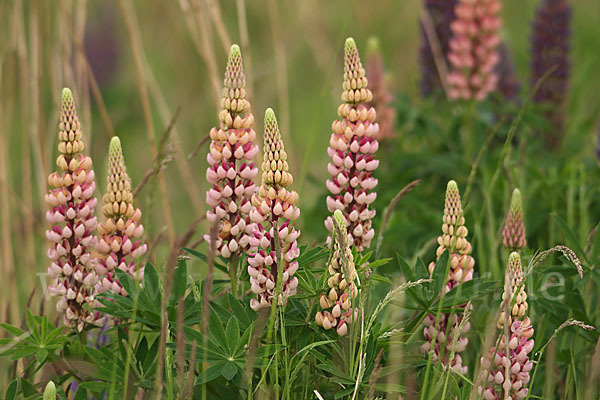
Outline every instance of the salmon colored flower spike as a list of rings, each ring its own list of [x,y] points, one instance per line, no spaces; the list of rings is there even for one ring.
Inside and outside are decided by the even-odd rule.
[[[115,269],[119,269],[129,274],[135,280],[139,281],[143,280],[144,269],[139,261],[147,251],[147,246],[142,238],[144,229],[140,221],[142,214],[139,208],[135,208],[133,204],[134,200],[131,185],[131,181],[127,173],[119,137],[113,137],[110,142],[109,151],[107,186],[107,190],[103,198],[104,204],[102,209],[105,219],[104,223],[100,223],[98,228],[99,240],[96,249],[101,256],[96,269],[100,279],[97,289],[99,293],[108,291],[125,296],[128,294],[116,277]]]
[[[378,181],[371,175],[379,164],[374,155],[378,148],[376,137],[379,131],[375,109],[366,103],[373,101],[373,95],[367,87],[367,81],[354,40],[350,38],[346,40],[344,76],[342,99],[344,103],[338,109],[338,115],[342,118],[333,122],[328,154],[332,160],[328,165],[328,171],[332,178],[326,181],[326,187],[333,194],[327,197],[327,206],[330,213],[340,209],[344,215],[348,229],[349,246],[355,245],[359,253],[369,246],[374,234],[371,221],[376,211],[369,208],[376,198],[375,187]],[[332,217],[328,217],[325,222],[326,227],[330,232],[334,231]]]
[[[319,303],[322,310],[317,312],[315,316],[315,322],[326,330],[333,329],[341,336],[345,336],[348,331],[348,325],[358,317],[358,308],[351,306],[359,291],[356,284],[357,276],[352,252],[349,245],[345,219],[341,211],[335,210],[332,220],[334,225],[332,249],[332,253],[328,266],[329,277],[327,281],[329,290],[320,296]]]
[[[396,111],[393,105],[394,97],[389,87],[390,76],[386,74],[379,44],[379,40],[375,37],[371,37],[368,42],[367,65],[366,75],[368,82],[373,94],[373,100],[367,104],[378,110],[377,117],[379,128],[377,139],[389,139],[394,137],[396,121]]]
[[[84,147],[82,140],[82,133],[71,91],[65,87],[62,93],[62,98],[59,125],[58,145],[59,155],[56,163],[60,172],[54,172],[48,177],[49,191],[44,198],[49,207],[46,217],[51,226],[45,235],[51,244],[47,254],[51,261],[48,273],[52,280],[49,286],[50,295],[60,297],[56,309],[64,315],[64,324],[82,331],[86,322],[102,326],[105,319],[92,309],[96,306],[95,287],[98,280],[95,269],[98,261],[92,254],[97,242],[95,234],[98,219],[93,215],[97,200],[93,195],[95,188],[95,177],[91,158],[82,154]]]
[[[506,282],[501,304],[498,328],[502,330],[497,341],[498,347],[493,346],[481,360],[482,369],[479,378],[480,385],[478,389],[479,394],[486,400],[512,399],[521,399],[526,397],[528,393],[528,385],[533,364],[529,357],[534,345],[533,335],[534,330],[529,317],[525,316],[527,309],[526,295],[520,258],[517,252],[510,253],[506,274]],[[511,314],[508,318],[508,329],[505,329],[506,314],[504,310],[512,303]]]
[[[211,142],[207,160],[210,165],[207,170],[206,177],[211,187],[207,192],[206,200],[208,205],[207,218],[210,223],[217,226],[216,242],[212,244],[211,235],[205,235],[205,240],[212,246],[215,253],[225,258],[236,259],[245,251],[249,250],[248,238],[252,233],[249,218],[251,207],[251,199],[257,189],[252,180],[257,176],[258,170],[252,161],[258,153],[258,146],[254,143],[256,135],[253,129],[254,118],[250,110],[250,104],[246,98],[246,83],[239,46],[234,44],[230,50],[222,89],[221,110],[219,114],[220,125],[211,129],[210,134]]]
[[[277,304],[284,305],[288,298],[296,293],[298,278],[294,276],[298,268],[298,257],[300,253],[297,243],[300,231],[296,229],[295,222],[300,216],[300,210],[297,206],[298,194],[286,188],[294,181],[288,170],[287,157],[274,112],[269,107],[265,114],[264,155],[262,167],[262,184],[257,192],[252,198],[252,208],[250,215],[252,234],[249,239],[250,250],[248,261],[248,269],[252,291],[258,297],[250,301],[251,308],[255,310],[265,307],[270,307],[280,275],[282,279],[281,291]]]
[[[498,78],[495,68],[500,60],[498,49],[500,42],[499,31],[501,24],[499,14],[501,7],[500,0],[460,0],[455,7],[456,19],[450,24],[453,36],[449,44],[450,49],[448,56],[451,66],[451,71],[448,75],[447,80],[450,88],[448,95],[451,99],[473,99],[479,101],[484,100],[488,94],[496,89]]]
[[[451,180],[447,183],[442,229],[442,235],[438,237],[438,247],[436,253],[438,259],[446,249],[449,253],[450,268],[446,284],[442,288],[442,292],[447,292],[464,282],[472,280],[473,276],[474,259],[471,255],[472,249],[467,239],[468,231],[465,224],[459,190],[455,181]],[[468,332],[470,325],[468,321],[461,326],[462,314],[450,313],[441,313],[436,322],[436,315],[430,314],[424,319],[424,334],[426,341],[422,347],[422,351],[429,352],[432,345],[434,350],[433,355],[434,362],[440,360],[445,367],[449,367],[464,375],[467,371],[467,366],[462,365],[462,359],[459,353],[465,350],[469,339],[463,336]],[[452,351],[453,340],[448,339],[455,337],[457,328],[459,330],[455,357],[450,361],[449,355]],[[436,264],[432,261],[429,265],[429,272],[433,275]],[[468,304],[461,304],[456,307],[466,308]]]
[[[511,251],[519,251],[526,246],[526,238],[523,214],[523,211],[521,194],[518,188],[515,188],[512,194],[509,211],[505,220],[503,232],[503,243],[504,247]]]

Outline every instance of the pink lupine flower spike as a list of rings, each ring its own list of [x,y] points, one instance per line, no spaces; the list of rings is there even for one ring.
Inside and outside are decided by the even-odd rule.
[[[355,245],[359,253],[368,247],[374,236],[371,220],[375,215],[375,210],[369,207],[377,199],[374,189],[378,181],[372,175],[379,163],[374,154],[378,148],[377,136],[379,129],[375,109],[367,104],[373,100],[373,95],[367,87],[367,80],[354,39],[348,38],[345,44],[345,58],[343,90],[341,97],[344,103],[338,108],[338,115],[342,118],[333,122],[328,154],[332,160],[328,165],[328,171],[332,178],[326,181],[327,188],[332,194],[326,198],[329,212],[341,210],[347,223],[349,246]],[[334,227],[331,215],[325,222],[326,227],[331,233]]]
[[[96,307],[95,288],[97,281],[96,269],[97,259],[91,254],[97,243],[96,235],[97,219],[93,214],[98,200],[94,197],[95,184],[91,158],[82,154],[84,148],[81,129],[71,91],[65,87],[62,93],[62,101],[59,124],[59,155],[56,162],[60,172],[53,172],[48,176],[49,191],[44,198],[49,207],[46,217],[51,226],[45,235],[51,244],[47,254],[51,261],[48,273],[52,280],[49,286],[50,296],[58,296],[57,310],[64,315],[64,324],[82,331],[86,322],[102,326],[105,318],[91,308]]]
[[[139,208],[135,208],[133,204],[134,199],[131,187],[131,181],[127,173],[119,137],[113,137],[110,142],[108,167],[107,186],[102,211],[106,219],[104,223],[100,223],[98,228],[99,238],[97,250],[101,257],[97,266],[97,271],[101,280],[98,284],[98,292],[109,291],[126,296],[127,294],[116,277],[115,272],[116,268],[128,273],[135,280],[139,281],[143,280],[144,269],[140,262],[141,257],[145,255],[147,247],[142,238],[144,229],[140,221],[142,214]]]
[[[251,209],[251,199],[257,189],[253,181],[258,172],[252,160],[258,153],[258,146],[254,143],[256,135],[253,129],[254,117],[250,110],[250,104],[246,97],[246,82],[239,46],[234,44],[230,50],[225,75],[219,117],[220,125],[211,129],[210,134],[211,142],[207,160],[210,165],[206,172],[206,177],[211,187],[207,192],[206,201],[209,208],[207,218],[210,223],[217,226],[217,236],[213,251],[224,258],[235,260],[244,252],[249,250],[248,238],[252,232],[248,215]],[[208,233],[204,239],[212,246],[211,237]]]
[[[295,222],[300,216],[300,210],[297,206],[298,194],[287,189],[293,183],[293,177],[288,171],[287,157],[274,112],[269,107],[265,114],[264,149],[262,168],[262,184],[257,193],[252,198],[253,207],[250,216],[254,230],[249,242],[251,249],[248,261],[248,269],[252,291],[258,297],[250,301],[251,308],[255,310],[271,306],[279,276],[283,279],[278,304],[283,305],[289,297],[295,295],[299,280],[294,276],[298,268],[297,258],[300,252],[297,243],[300,231],[296,229]]]
[[[438,237],[437,259],[445,250],[449,251],[450,268],[447,283],[443,286],[442,291],[447,292],[462,283],[471,280],[473,276],[474,259],[471,255],[472,248],[467,238],[468,231],[466,227],[458,187],[455,181],[450,181],[447,186],[442,229],[443,234]],[[426,341],[422,347],[422,351],[429,352],[432,345],[434,349],[433,360],[442,362],[445,367],[449,366],[461,374],[466,374],[468,367],[462,364],[462,359],[459,353],[465,350],[469,339],[463,336],[468,332],[470,325],[468,320],[461,328],[462,314],[450,313],[442,313],[436,321],[436,315],[430,314],[424,319],[424,334]],[[455,332],[460,326],[461,330],[458,334],[455,357],[450,361],[449,355],[452,351],[453,342],[451,338],[455,337]],[[432,261],[429,265],[429,270],[432,275],[436,264]],[[467,307],[466,303],[458,306],[463,308]]]

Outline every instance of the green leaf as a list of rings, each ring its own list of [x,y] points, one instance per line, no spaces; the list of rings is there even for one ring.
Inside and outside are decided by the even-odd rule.
[[[8,331],[11,335],[16,336],[20,336],[26,332],[21,329],[12,325],[4,323],[0,323],[0,327],[1,327]]]
[[[236,318],[232,315],[229,320],[226,327],[226,334],[227,346],[229,350],[231,356],[233,352],[236,347],[240,336],[239,333],[239,324]]]
[[[221,370],[223,366],[224,362],[219,362],[209,368],[201,373],[198,377],[196,383],[196,385],[200,385],[213,380],[221,376]]]
[[[182,257],[178,257],[177,264],[174,272],[173,279],[173,284],[171,293],[169,301],[171,305],[172,305],[179,301],[180,298],[185,296],[185,293],[187,285],[187,263],[186,258]]]
[[[115,268],[114,271],[117,277],[117,279],[121,285],[126,291],[128,293],[129,297],[133,297],[134,293],[138,290],[139,287],[128,273],[117,268]]]
[[[221,369],[221,375],[227,379],[229,381],[235,376],[238,370],[234,362],[232,361],[228,361],[230,362],[225,363]]]
[[[217,343],[222,349],[222,350],[226,351],[228,347],[227,344],[227,338],[220,319],[218,317],[214,309],[211,313],[210,322],[210,330],[215,338]]]
[[[26,321],[29,331],[35,339],[39,342],[40,340],[40,333],[38,330],[38,325],[33,315],[28,308],[27,310],[26,308]]]
[[[135,357],[137,361],[143,364],[145,359],[148,352],[148,342],[146,338],[147,337],[143,337],[139,344],[137,348]]]
[[[36,353],[36,359],[38,363],[43,364],[48,356],[49,353],[48,352],[45,348],[40,348]]]
[[[14,379],[9,385],[6,391],[5,396],[5,400],[12,400],[16,398],[16,395],[18,387],[18,379]]]
[[[586,262],[586,264],[589,264],[589,261],[575,234],[564,220],[555,214],[551,214],[552,216],[558,224],[560,229],[566,237],[569,243],[574,249],[578,256],[583,258]]]
[[[158,300],[161,298],[160,293],[159,280],[158,275],[154,266],[149,262],[147,262],[144,269],[144,275],[143,286],[145,291],[147,292],[151,299]]]
[[[85,387],[79,386],[75,395],[74,400],[87,400],[88,398],[87,390]]]
[[[447,282],[450,265],[449,260],[449,253],[447,248],[440,256],[436,262],[434,270],[432,276],[433,280],[432,285],[432,292],[430,295],[430,301],[437,297],[441,290],[443,286]]]
[[[446,293],[442,302],[442,307],[446,308],[466,303],[467,301],[482,297],[494,291],[498,287],[498,283],[494,281],[484,281],[483,278],[477,278],[470,281],[464,282]]]
[[[250,325],[251,319],[246,310],[240,303],[241,302],[230,293],[228,295],[228,301],[233,313],[237,318],[239,323],[245,328]]]

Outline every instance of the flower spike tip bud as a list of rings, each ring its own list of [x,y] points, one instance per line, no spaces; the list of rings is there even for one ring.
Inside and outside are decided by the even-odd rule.
[[[97,271],[100,278],[97,288],[98,292],[110,291],[126,297],[127,293],[116,277],[115,269],[119,269],[129,274],[134,280],[139,281],[143,280],[144,269],[139,260],[147,253],[147,246],[142,239],[144,228],[140,221],[142,214],[139,208],[135,208],[133,204],[134,200],[131,185],[131,181],[127,173],[119,137],[113,137],[110,141],[108,166],[107,189],[103,199],[104,203],[102,211],[106,221],[98,225],[99,240],[96,249],[101,256],[97,267]]]
[[[506,273],[506,282],[498,325],[501,331],[497,341],[498,347],[492,347],[481,360],[482,369],[478,381],[486,387],[479,386],[478,390],[484,399],[493,400],[508,399],[521,399],[526,397],[528,393],[528,385],[533,364],[529,357],[534,345],[533,335],[534,330],[529,317],[524,316],[527,310],[527,297],[523,280],[523,273],[520,257],[517,252],[512,252],[509,257]],[[504,310],[512,304],[512,307],[508,318],[509,326],[505,328],[506,315]]]
[[[250,110],[250,104],[246,98],[246,83],[241,54],[239,46],[235,44],[231,46],[223,84],[219,127],[212,128],[210,132],[211,143],[207,159],[210,165],[207,169],[206,178],[211,187],[207,192],[206,201],[208,206],[207,219],[211,225],[217,227],[216,240],[213,244],[210,234],[205,235],[205,239],[217,255],[230,259],[236,259],[244,252],[249,250],[249,238],[252,232],[249,214],[251,207],[251,199],[257,189],[253,181],[259,172],[252,161],[258,153],[258,147],[255,143],[254,117]]]
[[[523,211],[521,194],[518,188],[515,188],[512,194],[509,211],[505,220],[503,232],[503,243],[504,247],[511,251],[519,251],[526,246],[526,238],[523,214]]]
[[[279,277],[283,278],[278,304],[284,305],[288,298],[296,293],[298,278],[294,276],[298,268],[297,260],[300,251],[296,242],[301,232],[296,229],[295,222],[300,216],[300,210],[297,206],[298,194],[287,189],[293,183],[293,177],[288,171],[287,156],[274,112],[269,108],[265,113],[264,150],[262,169],[262,184],[257,192],[252,198],[252,208],[250,215],[253,231],[249,240],[250,250],[248,259],[251,290],[257,297],[250,300],[250,307],[255,310],[270,306],[275,293]]]
[[[447,282],[442,288],[442,292],[447,292],[464,282],[472,280],[473,274],[474,260],[471,254],[472,248],[466,237],[468,233],[465,223],[458,186],[452,179],[447,185],[442,230],[442,235],[438,237],[437,259],[446,249],[449,253],[450,268]],[[470,325],[468,321],[460,326],[464,314],[448,313],[442,313],[436,322],[436,315],[430,314],[424,319],[424,334],[426,341],[421,350],[428,353],[432,345],[434,349],[433,357],[434,361],[440,360],[445,367],[449,367],[464,375],[467,371],[467,366],[462,364],[462,359],[459,353],[465,350],[469,340],[463,336],[468,332]],[[453,341],[446,339],[455,337],[455,331],[459,329],[455,356],[451,361],[448,356],[452,351]],[[432,261],[429,265],[429,272],[433,275],[436,264]],[[467,303],[456,306],[465,309]]]
[[[71,91],[65,87],[62,93],[62,100],[59,123],[58,145],[59,155],[57,159],[58,172],[51,173],[48,178],[50,189],[44,198],[49,207],[46,217],[51,227],[46,232],[46,236],[51,244],[48,253],[51,263],[48,269],[48,273],[52,280],[49,286],[50,295],[60,297],[56,309],[64,315],[64,324],[82,331],[86,322],[102,326],[105,319],[91,308],[96,307],[95,288],[97,281],[96,269],[97,260],[92,254],[97,242],[95,234],[98,219],[93,215],[97,200],[93,195],[95,188],[95,177],[91,158],[82,154],[84,147],[81,129]]]
[[[379,129],[375,109],[367,104],[373,100],[373,95],[367,87],[367,81],[354,40],[349,37],[345,45],[343,93],[341,97],[344,103],[337,110],[341,119],[333,122],[331,137],[327,151],[332,160],[328,165],[328,171],[332,178],[326,181],[326,187],[332,194],[326,198],[329,212],[340,210],[344,215],[348,229],[349,246],[355,245],[359,253],[369,246],[374,234],[371,221],[376,211],[369,206],[377,199],[374,189],[378,181],[372,175],[379,163],[374,154],[378,148],[377,136]],[[333,223],[331,215],[325,222],[326,228],[332,233]]]
[[[348,244],[345,218],[340,210],[335,210],[332,220],[334,225],[333,234],[332,252],[328,266],[329,277],[327,281],[328,286],[327,293],[320,294],[319,303],[322,310],[315,315],[315,322],[326,330],[333,329],[341,336],[345,336],[348,331],[348,325],[358,318],[358,307],[352,307],[352,302],[357,296],[359,291],[356,284],[357,276],[352,252]]]

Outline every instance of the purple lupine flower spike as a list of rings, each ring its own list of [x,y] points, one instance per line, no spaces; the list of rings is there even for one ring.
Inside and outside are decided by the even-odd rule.
[[[225,75],[221,103],[222,109],[219,114],[220,126],[212,128],[210,132],[211,143],[207,159],[210,165],[207,169],[206,177],[211,187],[207,192],[206,200],[208,205],[207,218],[211,224],[217,224],[217,238],[214,250],[216,254],[233,260],[249,249],[248,239],[252,232],[249,219],[249,213],[251,209],[251,198],[256,192],[257,188],[253,181],[258,172],[252,160],[258,153],[258,146],[254,143],[256,135],[253,129],[254,118],[250,110],[250,104],[246,97],[246,83],[239,46],[234,44],[230,50]],[[204,236],[208,243],[212,245],[210,235]]]
[[[503,231],[503,243],[504,247],[511,251],[519,251],[526,246],[526,239],[521,194],[518,188],[515,188],[512,195],[509,211],[505,220],[505,223]]]
[[[533,26],[532,45],[531,83],[532,87],[548,72],[552,71],[545,79],[535,94],[533,99],[543,110],[544,115],[550,123],[547,132],[543,132],[543,137],[548,147],[553,148],[557,147],[561,141],[565,119],[565,107],[568,93],[569,69],[569,57],[570,19],[571,11],[567,0],[543,0],[537,11]]]
[[[101,256],[97,266],[97,270],[100,280],[97,288],[99,292],[109,291],[126,297],[127,293],[116,277],[115,270],[117,268],[128,273],[135,281],[143,281],[144,268],[140,261],[147,251],[147,246],[142,238],[144,229],[140,221],[142,214],[139,208],[135,208],[133,204],[134,199],[130,179],[127,173],[119,137],[113,137],[110,141],[107,183],[107,190],[103,198],[104,202],[102,210],[106,220],[98,226],[99,239],[96,249]]]
[[[448,75],[449,90],[448,95],[451,99],[460,99],[481,101],[485,99],[489,93],[496,89],[498,79],[495,69],[499,59],[497,48],[500,42],[499,31],[501,24],[499,14],[501,7],[500,0],[460,0],[455,8],[456,18],[451,25],[453,36],[450,42],[450,50],[448,56],[451,66],[451,71]]]
[[[97,260],[92,254],[97,242],[95,234],[97,220],[93,213],[98,200],[94,196],[95,184],[91,158],[82,154],[84,148],[81,129],[71,91],[65,87],[62,93],[62,101],[59,124],[59,140],[58,149],[60,153],[56,163],[60,171],[49,174],[48,183],[51,188],[44,198],[49,207],[46,217],[51,226],[46,232],[46,237],[51,243],[48,256],[52,262],[47,272],[52,279],[49,289],[50,295],[60,297],[56,309],[64,315],[64,324],[82,331],[86,322],[102,326],[105,318],[91,309],[96,305],[95,288],[97,281],[96,268]]]
[[[356,283],[357,275],[352,252],[348,242],[348,238],[344,216],[340,210],[336,210],[332,218],[334,225],[332,248],[332,255],[329,262],[328,269],[329,277],[327,283],[330,290],[325,294],[320,295],[319,304],[322,309],[315,314],[315,322],[326,330],[333,329],[341,336],[345,336],[348,331],[348,325],[358,317],[358,307],[352,307],[352,303],[359,293]]]
[[[393,104],[394,100],[394,96],[389,87],[389,75],[387,75],[384,66],[383,59],[378,40],[376,37],[371,37],[368,42],[367,63],[366,75],[368,82],[373,94],[373,100],[367,104],[377,110],[377,120],[379,125],[378,140],[391,139],[395,136],[396,112]]]
[[[518,102],[518,97],[520,89],[520,83],[516,75],[511,55],[509,50],[505,43],[501,43],[498,49],[500,60],[496,67],[496,73],[498,77],[498,91],[501,95],[503,99],[515,102]]]
[[[452,34],[450,27],[451,22],[455,19],[455,7],[458,0],[424,0],[423,4],[425,11],[429,14],[444,61],[448,65],[447,55],[449,51],[449,44]],[[421,79],[421,91],[424,97],[430,96],[438,92],[443,93],[443,88],[430,41],[425,32],[425,28],[421,25],[421,40],[420,57]]]
[[[328,171],[332,178],[326,181],[326,187],[333,194],[327,197],[327,206],[330,213],[339,210],[343,212],[348,230],[349,246],[355,245],[359,253],[369,246],[374,234],[371,221],[376,211],[369,207],[377,197],[374,190],[378,180],[371,175],[379,164],[374,155],[378,148],[377,136],[379,129],[374,108],[364,104],[373,101],[373,95],[367,87],[367,81],[354,40],[348,37],[345,44],[345,59],[343,90],[341,98],[344,103],[338,109],[338,114],[342,119],[333,121],[332,128],[333,132],[329,141],[328,154],[333,160],[328,165]],[[325,222],[325,226],[330,232],[334,231],[332,217],[328,217]]]
[[[468,231],[466,227],[457,183],[452,180],[447,184],[442,230],[443,234],[438,237],[437,259],[445,250],[449,251],[450,268],[447,283],[443,286],[442,291],[447,292],[462,283],[471,280],[473,276],[474,258],[470,255],[473,249],[467,238]],[[436,322],[436,315],[430,314],[424,319],[424,334],[426,341],[421,348],[423,352],[429,352],[434,345],[433,361],[440,360],[445,367],[449,366],[461,374],[467,373],[467,366],[462,364],[462,359],[459,353],[465,350],[469,339],[463,336],[468,332],[470,325],[468,321],[461,327],[456,345],[456,354],[450,363],[449,356],[452,350],[453,340],[450,339],[455,337],[455,330],[460,328],[463,314],[449,313],[442,313]],[[429,271],[432,275],[436,264],[433,262],[429,264]],[[465,308],[468,304],[462,304],[457,307]]]
[[[279,268],[282,268],[282,290],[277,303],[281,305],[285,304],[288,298],[296,293],[298,278],[294,276],[298,268],[297,260],[300,251],[296,242],[301,232],[296,229],[295,222],[300,216],[300,210],[297,206],[298,193],[286,189],[294,182],[287,163],[287,156],[274,112],[269,107],[265,114],[264,149],[262,168],[262,184],[257,192],[252,198],[253,207],[250,213],[250,217],[254,231],[249,240],[251,248],[248,260],[251,289],[258,297],[250,301],[251,308],[255,310],[265,307],[270,307],[277,283]]]
[[[498,347],[493,346],[481,360],[482,369],[479,379],[484,386],[479,386],[478,391],[484,400],[517,399],[524,399],[528,393],[528,385],[533,364],[529,357],[534,345],[533,335],[534,330],[530,320],[525,314],[528,308],[527,301],[527,296],[523,282],[523,272],[520,258],[517,252],[510,253],[506,274],[506,281],[498,327],[502,331],[499,336]],[[508,318],[509,326],[508,333],[504,332],[504,325],[507,318],[504,311],[508,303],[513,305]],[[506,340],[507,334],[511,337],[508,342],[508,353]]]

